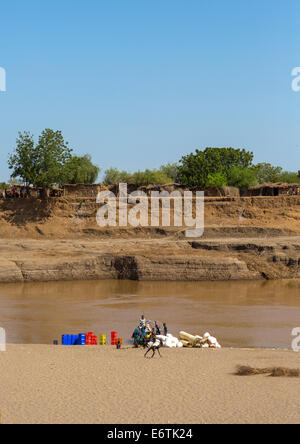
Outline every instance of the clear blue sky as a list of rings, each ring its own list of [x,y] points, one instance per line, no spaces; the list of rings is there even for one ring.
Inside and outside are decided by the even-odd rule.
[[[207,146],[229,146],[246,148],[254,151],[256,161],[269,161],[291,170],[300,170],[300,94],[291,90],[291,70],[300,64],[300,0],[147,0],[2,0],[0,7],[0,65],[7,70],[7,93],[0,93],[0,148],[1,152],[0,181],[8,178],[7,157],[14,147],[18,131],[29,130],[37,135],[45,128],[61,129],[77,154],[90,153],[103,170],[111,166],[132,170],[156,167],[169,161],[177,161],[185,154]]]

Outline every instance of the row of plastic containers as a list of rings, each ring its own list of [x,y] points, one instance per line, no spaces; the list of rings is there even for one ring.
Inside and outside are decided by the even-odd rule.
[[[62,345],[69,346],[79,345],[83,346],[88,345],[98,345],[98,337],[94,335],[94,333],[90,332],[86,334],[72,335],[62,335]],[[119,338],[117,332],[111,332],[111,345],[115,346],[119,344],[122,345],[122,338]],[[107,344],[107,335],[101,334],[99,337],[99,345],[103,346]]]
[[[62,345],[68,346],[79,345],[86,345],[86,335],[84,334],[81,334],[77,335],[62,335]]]

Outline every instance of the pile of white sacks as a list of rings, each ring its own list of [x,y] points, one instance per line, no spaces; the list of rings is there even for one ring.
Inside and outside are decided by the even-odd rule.
[[[218,340],[209,333],[205,333],[203,337],[201,336],[194,336],[182,331],[179,336],[180,336],[180,341],[182,342],[183,346],[188,347],[209,348],[215,348],[213,349],[221,348],[220,344],[219,344]]]
[[[179,339],[170,334],[166,336],[161,335],[156,337],[162,341],[164,347],[171,348],[193,347],[196,348],[212,348],[216,349],[221,347],[217,339],[208,333],[205,333],[203,337],[201,336],[194,336],[182,331],[179,335]]]
[[[183,346],[182,342],[171,334],[167,334],[167,336],[159,335],[158,334],[157,339],[159,339],[162,341],[163,345],[163,347],[172,348],[182,348]]]

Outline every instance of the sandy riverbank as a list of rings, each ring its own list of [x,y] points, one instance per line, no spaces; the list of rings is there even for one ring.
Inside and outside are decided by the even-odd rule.
[[[300,396],[299,379],[283,378],[272,378],[267,376],[245,377],[234,376],[233,372],[237,363],[260,367],[283,366],[294,368],[300,367],[299,354],[289,351],[223,349],[219,351],[209,350],[162,350],[163,358],[149,361],[144,359],[142,350],[126,349],[118,351],[112,348],[88,347],[72,347],[68,348],[48,346],[18,345],[10,345],[5,353],[0,353],[0,406],[3,423],[156,423],[300,423]]]

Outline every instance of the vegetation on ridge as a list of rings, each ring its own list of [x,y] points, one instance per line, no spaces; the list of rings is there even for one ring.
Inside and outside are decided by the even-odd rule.
[[[177,182],[187,187],[214,187],[231,186],[242,188],[266,182],[277,182],[300,183],[300,173],[284,171],[281,167],[265,163],[253,164],[254,153],[245,149],[225,148],[206,148],[182,157],[178,163],[171,163],[162,166],[158,169],[150,169],[135,172],[121,171],[116,168],[107,169],[104,173],[103,184],[112,185],[122,183],[128,183],[138,186],[143,186],[151,184],[162,184]],[[51,129],[45,129],[40,136],[36,144],[33,135],[29,132],[19,133],[14,153],[10,155],[8,163],[12,173],[11,178],[24,184],[47,189],[54,185],[73,184],[79,183],[92,184],[96,182],[100,172],[100,168],[92,163],[91,156],[87,154],[83,156],[73,155],[73,151],[65,141],[61,131],[55,131]]]

